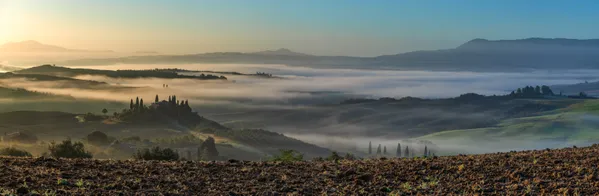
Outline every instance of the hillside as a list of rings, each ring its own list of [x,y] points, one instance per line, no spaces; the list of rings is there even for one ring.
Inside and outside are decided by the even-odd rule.
[[[306,108],[276,109],[267,108],[263,109],[249,109],[238,108],[230,109],[231,113],[215,111],[215,108],[200,108],[208,113],[216,113],[207,116],[227,126],[240,127],[263,128],[283,133],[306,134],[312,134],[349,137],[356,136],[388,137],[395,138],[417,137],[446,130],[480,128],[493,126],[505,119],[541,115],[545,112],[557,110],[582,101],[574,99],[560,98],[518,98],[506,96],[485,96],[473,94],[465,94],[459,97],[444,99],[426,99],[406,97],[399,99],[390,98],[354,100],[347,100],[340,104],[333,104],[316,107]]]
[[[144,140],[155,141],[159,143],[150,144],[146,142],[142,145],[126,149],[118,149],[123,151],[117,158],[130,158],[131,154],[122,155],[133,152],[135,148],[147,147],[154,145],[169,147],[176,144],[171,142],[187,137],[197,137],[202,140],[208,137],[215,137],[218,143],[217,147],[223,158],[233,158],[249,160],[259,160],[278,153],[280,149],[291,149],[306,153],[307,157],[321,156],[330,152],[327,150],[283,135],[263,130],[234,130],[223,126],[218,123],[200,116],[181,102],[181,106],[172,102],[163,101],[158,103],[153,103],[149,106],[137,107],[116,112],[109,116],[89,114],[75,114],[58,112],[21,111],[4,113],[0,113],[0,133],[11,133],[17,131],[32,134],[45,141],[62,140],[67,137],[76,138],[85,138],[91,131],[101,131],[116,139],[139,137]],[[197,144],[188,144],[175,146],[179,149],[185,151],[197,150]],[[37,152],[44,149],[33,149]]]
[[[556,90],[556,92],[561,92],[566,95],[576,95],[580,93],[580,92],[584,92],[588,94],[590,96],[598,96],[599,94],[599,81],[594,81],[596,82],[587,82],[575,84],[554,85],[551,88]]]
[[[103,82],[87,80],[74,79],[74,78],[58,76],[41,74],[29,74],[25,73],[21,74],[14,74],[12,71],[7,73],[0,73],[0,85],[3,86],[15,88],[26,88],[34,86],[40,88],[56,88],[60,89],[69,88],[75,88],[93,90],[111,90],[115,91],[122,90],[129,90],[134,89],[137,87],[132,87],[116,85],[111,85],[107,83]]]
[[[122,193],[184,195],[196,194],[211,195],[221,195],[225,193],[232,195],[292,194],[297,195],[339,195],[362,194],[387,195],[446,195],[451,194],[474,195],[478,194],[491,195],[591,195],[599,192],[597,184],[599,177],[593,169],[598,163],[599,146],[593,145],[592,147],[578,148],[553,149],[477,155],[403,159],[374,159],[333,162],[297,162],[291,163],[269,162],[201,162],[181,161],[173,162],[155,161],[71,159],[23,158],[1,158],[0,171],[4,172],[0,179],[4,192],[16,192],[23,194],[34,192],[42,193],[49,191],[58,194],[81,194],[90,192],[113,195]]]
[[[46,93],[31,91],[25,89],[19,88],[8,88],[0,86],[0,99],[9,100],[48,100],[56,99],[67,100],[73,100],[74,98],[69,96],[65,96],[57,95]]]
[[[226,80],[226,77],[213,75],[210,74],[197,76],[183,75],[171,71],[157,70],[119,70],[115,71],[109,70],[83,69],[70,68],[51,65],[43,65],[35,67],[15,71],[15,73],[20,74],[36,74],[58,76],[69,77],[73,77],[83,75],[97,75],[116,78],[157,78],[174,79],[178,78],[189,79],[212,80]]]
[[[451,49],[423,51],[417,51],[392,55],[386,55],[371,57],[327,56],[305,55],[284,49],[278,50],[253,53],[228,52],[180,55],[165,55],[86,59],[70,60],[61,63],[68,65],[84,65],[127,64],[178,63],[232,63],[255,64],[280,64],[326,68],[388,69],[419,70],[466,71],[518,71],[538,69],[547,70],[580,69],[596,69],[599,63],[596,57],[599,53],[598,39],[579,40],[558,38],[554,39],[542,38],[529,38],[514,40],[497,40],[475,39]]]
[[[597,125],[599,125],[599,117],[597,108],[599,108],[599,102],[595,100],[587,100],[583,102],[571,105],[569,107],[557,110],[536,116],[506,119],[494,126],[472,129],[467,129],[449,130],[418,137],[418,139],[428,140],[447,145],[447,152],[453,152],[467,151],[471,153],[482,153],[494,151],[503,151],[561,146],[578,145],[586,145],[599,142],[599,134],[596,130]],[[473,147],[484,144],[484,147],[478,148]],[[453,143],[461,145],[449,145]]]

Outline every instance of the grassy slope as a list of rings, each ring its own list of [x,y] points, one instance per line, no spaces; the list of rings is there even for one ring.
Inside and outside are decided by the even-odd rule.
[[[564,146],[572,144],[587,144],[599,141],[599,104],[599,100],[585,100],[585,101],[566,108],[548,112],[538,116],[508,119],[503,121],[496,126],[483,128],[473,129],[452,130],[440,132],[423,136],[418,138],[435,141],[447,141],[460,142],[463,144],[476,144],[511,141],[518,141],[527,142],[534,147],[534,143],[552,143]]]

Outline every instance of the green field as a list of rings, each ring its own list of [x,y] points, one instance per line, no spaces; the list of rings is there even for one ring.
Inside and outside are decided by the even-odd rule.
[[[515,118],[504,120],[495,126],[482,128],[472,129],[449,130],[426,135],[416,139],[428,140],[438,143],[447,143],[451,142],[466,146],[474,147],[479,146],[482,148],[492,146],[501,146],[502,148],[509,149],[509,144],[518,144],[519,146],[542,147],[544,143],[561,146],[576,145],[584,145],[599,142],[599,101],[595,100],[587,100],[580,103],[574,104],[569,107],[549,112],[542,115],[530,117]],[[458,148],[453,150],[460,151]],[[505,145],[498,145],[501,143]]]

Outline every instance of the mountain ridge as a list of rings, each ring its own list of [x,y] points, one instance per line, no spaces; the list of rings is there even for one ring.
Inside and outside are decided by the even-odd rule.
[[[210,63],[269,64],[283,64],[293,66],[303,66],[317,68],[375,69],[406,70],[451,71],[468,71],[483,72],[494,71],[507,72],[531,70],[599,69],[599,60],[595,57],[599,55],[599,39],[536,38],[531,38],[511,40],[492,40],[477,38],[451,49],[415,51],[390,55],[384,55],[372,57],[334,56],[323,56],[298,53],[284,48],[280,49],[246,53],[242,52],[220,52],[174,55],[151,55],[99,58],[84,58],[54,62],[53,63],[71,66],[117,64],[145,64],[168,63],[182,64],[197,63]]]

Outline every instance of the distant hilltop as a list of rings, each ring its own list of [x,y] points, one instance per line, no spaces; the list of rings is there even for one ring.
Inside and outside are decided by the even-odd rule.
[[[99,53],[111,53],[115,51],[107,50],[96,51],[94,50],[86,50],[68,49],[63,47],[51,45],[43,44],[39,42],[31,40],[26,41],[18,42],[11,42],[0,45],[0,52],[16,52],[20,53],[35,52],[57,52],[61,53],[72,52],[83,52],[90,53],[88,52]]]
[[[586,49],[592,49],[594,50],[599,49],[599,39],[579,39],[553,38],[533,38],[510,40],[492,40],[482,39],[474,39],[463,44],[456,48],[462,50],[512,50],[521,51],[525,49],[530,50],[542,50],[542,51],[550,49],[557,50]]]
[[[302,53],[294,52],[288,49],[284,48],[281,48],[277,50],[269,50],[257,52],[252,53],[254,54],[269,55],[275,55],[292,56],[310,56],[310,55]]]

